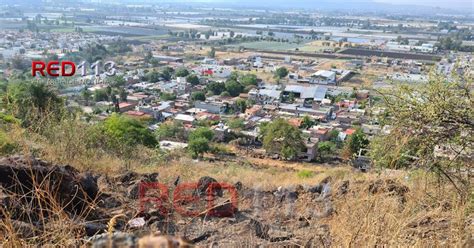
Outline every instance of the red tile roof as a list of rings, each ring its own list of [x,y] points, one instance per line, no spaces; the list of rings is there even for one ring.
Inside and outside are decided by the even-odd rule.
[[[352,135],[356,130],[357,129],[348,129],[344,132],[348,135]]]

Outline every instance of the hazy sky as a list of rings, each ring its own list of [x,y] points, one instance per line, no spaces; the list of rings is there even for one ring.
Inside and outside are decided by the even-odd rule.
[[[378,2],[396,4],[412,4],[429,6],[436,7],[458,8],[470,8],[474,10],[473,8],[474,4],[474,0],[374,0],[372,1]]]
[[[400,5],[416,5],[434,7],[438,7],[451,9],[455,9],[474,12],[474,0],[288,0],[236,0],[180,0],[178,1],[199,2],[231,2],[235,3],[242,2],[263,3],[272,2],[272,1],[277,3],[284,2],[287,4],[292,2],[295,3],[303,3],[317,6],[318,2],[343,4],[344,3],[376,2],[389,4]]]

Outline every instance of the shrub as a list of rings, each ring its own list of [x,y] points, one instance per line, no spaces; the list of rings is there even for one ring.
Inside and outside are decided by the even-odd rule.
[[[310,178],[314,176],[314,173],[312,171],[306,170],[300,170],[297,174],[298,178],[303,179]]]

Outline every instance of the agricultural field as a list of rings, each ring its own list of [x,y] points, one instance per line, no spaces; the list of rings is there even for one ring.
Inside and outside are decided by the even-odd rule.
[[[57,27],[59,28],[54,28],[50,29],[50,32],[58,32],[62,33],[77,32],[74,27]],[[98,31],[97,29],[90,27],[81,27],[83,32],[94,32]]]
[[[314,41],[307,43],[303,46],[299,48],[299,51],[304,52],[318,52],[318,53],[322,52],[326,49],[330,49],[332,50],[335,48],[339,47],[339,45],[337,42],[327,41],[317,40],[319,41]],[[347,43],[343,43],[342,46],[347,45]],[[325,43],[326,43],[326,45],[322,44]],[[328,45],[329,43],[329,47]]]
[[[257,41],[255,42],[246,42],[237,44],[229,45],[229,47],[243,47],[247,49],[265,50],[280,51],[295,51],[296,47],[297,48],[299,49],[302,45],[301,44],[291,43],[282,42],[266,41]]]
[[[99,26],[97,27],[93,27],[97,30],[93,32],[95,33],[107,35],[120,35],[125,37],[146,36],[151,36],[164,35],[168,33],[167,30],[163,29],[156,29],[137,27],[133,27],[125,26],[119,27],[103,26]]]

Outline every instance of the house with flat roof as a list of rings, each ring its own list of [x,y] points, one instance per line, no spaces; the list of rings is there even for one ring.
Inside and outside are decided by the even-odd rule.
[[[195,108],[202,109],[210,113],[217,114],[222,114],[226,111],[227,107],[227,105],[226,104],[222,102],[210,101],[196,101],[194,104]]]
[[[284,97],[288,97],[291,92],[294,96],[294,97],[306,100],[313,100],[317,102],[321,102],[325,98],[327,90],[327,88],[323,86],[312,86],[292,85],[287,85],[283,91],[283,93],[282,93]]]
[[[178,121],[180,121],[184,123],[185,124],[192,124],[195,120],[195,118],[193,116],[185,114],[177,114],[174,119]]]
[[[320,70],[311,75],[311,78],[310,83],[321,84],[335,84],[336,82],[336,72],[332,71],[322,70]]]

